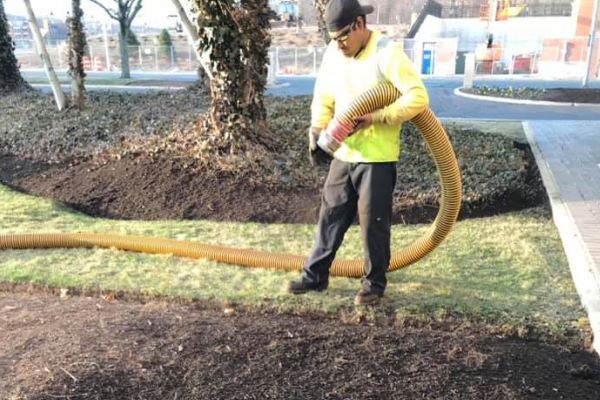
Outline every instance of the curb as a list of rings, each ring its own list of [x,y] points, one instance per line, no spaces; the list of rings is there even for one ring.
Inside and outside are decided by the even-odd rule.
[[[582,107],[600,107],[600,104],[592,103],[579,103],[559,102],[545,101],[525,100],[506,98],[492,96],[474,95],[476,94],[465,93],[461,91],[462,87],[458,87],[454,89],[454,95],[479,100],[504,103],[526,105],[554,106]]]
[[[522,125],[534,156],[550,201],[553,221],[559,233],[568,262],[573,280],[583,306],[587,313],[589,322],[593,333],[593,339],[592,348],[600,355],[600,284],[593,270],[593,262],[590,254],[576,226],[566,203],[562,200],[558,186],[555,179],[536,142],[534,132],[527,121],[523,121]]]

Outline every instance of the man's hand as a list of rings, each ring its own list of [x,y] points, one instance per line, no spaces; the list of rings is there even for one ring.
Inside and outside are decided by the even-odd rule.
[[[354,122],[357,124],[355,128],[353,133],[361,129],[365,129],[369,127],[369,126],[373,124],[373,118],[372,114],[367,114],[362,116],[354,118]]]
[[[315,127],[311,127],[308,131],[308,150],[309,160],[312,166],[320,165],[325,164],[329,161],[331,157],[317,145],[318,138],[321,133],[322,129]]]

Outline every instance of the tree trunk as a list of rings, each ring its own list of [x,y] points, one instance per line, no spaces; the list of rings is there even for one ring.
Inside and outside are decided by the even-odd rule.
[[[68,22],[69,28],[69,73],[72,79],[71,87],[72,89],[72,104],[76,106],[79,110],[85,109],[85,91],[84,82],[85,74],[83,66],[83,61],[84,49],[86,45],[86,38],[83,31],[82,20],[83,12],[80,6],[81,0],[72,0],[72,9],[71,16]]]
[[[129,55],[128,50],[128,42],[129,28],[120,20],[119,40],[119,44],[121,60],[121,79],[130,79]]]
[[[30,87],[21,76],[19,69],[17,60],[14,54],[14,46],[8,30],[8,24],[3,5],[3,0],[0,0],[0,93],[5,92],[11,92],[30,88]]]
[[[30,0],[23,0],[27,10],[29,22],[39,54],[44,63],[45,70],[51,85],[57,106],[58,110],[61,111],[66,107],[66,100],[61,87],[57,76],[54,70],[43,39],[35,16],[31,6]]]
[[[325,13],[325,9],[327,4],[330,0],[314,0],[314,5],[317,11],[318,29],[320,33],[326,44],[330,44],[329,43],[331,39],[329,36],[324,17]]]
[[[264,103],[264,93],[267,77],[268,48],[270,43],[267,0],[226,0],[214,1],[194,0],[198,13],[199,53],[209,52],[209,69],[214,78],[210,82],[212,101],[203,128],[208,136],[207,145],[212,149],[221,153],[232,153],[243,152],[249,143],[264,145],[269,144]]]

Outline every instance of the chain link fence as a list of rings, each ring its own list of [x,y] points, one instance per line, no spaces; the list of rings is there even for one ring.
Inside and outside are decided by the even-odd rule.
[[[469,52],[475,54],[475,73],[479,75],[533,75],[543,79],[558,77],[582,78],[586,70],[588,59],[588,37],[582,37],[513,41],[497,41],[488,47],[485,43],[477,42],[459,43],[456,38],[431,39],[426,41],[408,39],[403,40],[404,50],[415,66],[423,75],[444,76],[459,75],[464,73],[466,56]],[[129,46],[127,50],[131,72],[195,72],[199,65],[193,47],[184,43],[171,46],[144,45],[138,46]],[[325,47],[273,47],[270,51],[270,63],[269,70],[271,83],[277,75],[315,75],[321,63]],[[118,47],[112,46],[95,45],[87,47],[84,62],[85,71],[121,71],[121,56]],[[15,51],[22,69],[36,69],[43,68],[42,62],[33,45],[28,48],[21,47]],[[65,42],[56,46],[47,47],[54,69],[68,69],[68,47]],[[591,80],[599,80],[600,64],[599,59],[600,37],[593,46],[594,51],[591,61]]]

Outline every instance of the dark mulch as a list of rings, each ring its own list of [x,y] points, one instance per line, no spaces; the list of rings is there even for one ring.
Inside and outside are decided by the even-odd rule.
[[[529,88],[525,87],[521,88],[517,88],[491,87],[484,86],[480,87],[475,87],[471,89],[461,89],[462,92],[486,96],[511,98],[524,100],[545,101],[565,103],[600,104],[600,89],[592,88],[551,88],[547,89]]]
[[[183,160],[164,158],[153,159],[128,156],[103,165],[91,161],[76,163],[48,164],[6,155],[0,155],[0,181],[14,188],[31,194],[53,198],[72,208],[92,215],[111,218],[152,220],[169,219],[206,219],[224,221],[298,223],[315,223],[317,219],[321,187],[316,185],[310,187],[266,184],[226,172],[218,173],[188,168]],[[461,219],[495,214],[544,204],[546,197],[537,169],[529,151],[522,154],[529,160],[527,169],[519,172],[518,178],[531,189],[526,192],[517,187],[508,187],[477,200],[465,199],[460,215]],[[438,198],[423,198],[418,195],[408,196],[401,191],[402,185],[401,181],[394,200],[394,223],[427,223],[434,219],[438,211]],[[399,181],[404,178],[400,170]]]
[[[600,392],[600,363],[595,355],[562,343],[503,335],[484,326],[465,326],[452,321],[425,323],[397,319],[392,315],[373,320],[365,320],[352,315],[285,314],[202,303],[108,300],[98,297],[59,297],[37,291],[30,293],[12,290],[0,293],[0,376],[0,398],[5,399],[375,399],[597,399]]]
[[[581,89],[559,88],[554,89],[547,89],[536,98],[536,100],[575,103],[600,103],[600,89]]]

